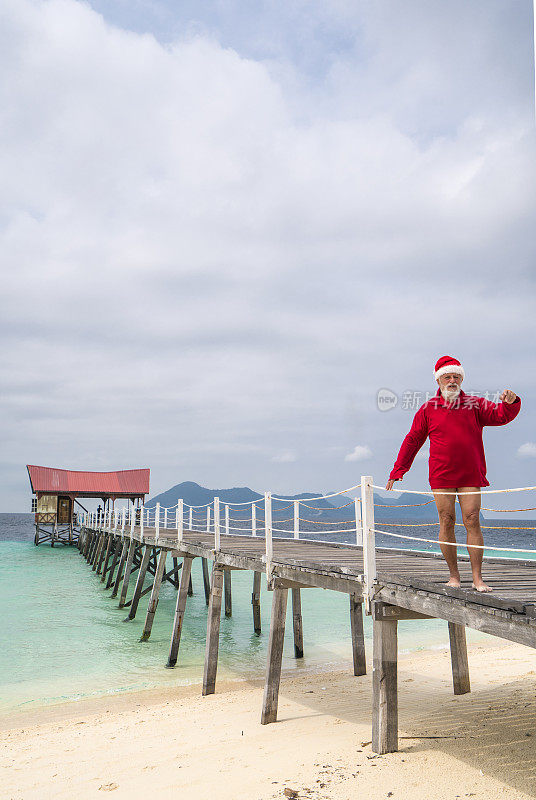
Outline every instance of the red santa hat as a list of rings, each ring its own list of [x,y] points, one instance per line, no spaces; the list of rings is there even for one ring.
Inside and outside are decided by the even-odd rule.
[[[436,363],[434,371],[434,377],[436,380],[442,375],[452,373],[458,374],[465,378],[465,373],[460,361],[450,356],[442,356]]]

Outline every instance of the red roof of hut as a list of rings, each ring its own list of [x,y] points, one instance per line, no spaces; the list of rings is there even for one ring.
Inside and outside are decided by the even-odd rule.
[[[64,494],[80,497],[138,497],[149,493],[150,469],[138,469],[109,472],[93,472],[68,470],[31,465],[27,465],[31,486],[34,493]]]

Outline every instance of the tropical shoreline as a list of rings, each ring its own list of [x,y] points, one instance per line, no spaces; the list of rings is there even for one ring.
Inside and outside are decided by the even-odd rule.
[[[262,680],[218,681],[215,696],[200,697],[199,685],[128,693],[38,709],[0,721],[4,796],[27,800],[46,798],[96,797],[99,791],[114,791],[114,797],[142,798],[152,793],[162,798],[183,797],[255,798],[261,800],[283,797],[284,788],[296,789],[301,797],[349,800],[357,796],[406,798],[505,797],[518,800],[535,796],[534,735],[536,674],[531,649],[490,638],[489,643],[469,645],[472,693],[455,698],[452,693],[448,650],[431,650],[402,654],[399,666],[400,752],[378,757],[371,752],[371,674],[355,679],[350,669],[282,674],[278,724],[260,726]]]

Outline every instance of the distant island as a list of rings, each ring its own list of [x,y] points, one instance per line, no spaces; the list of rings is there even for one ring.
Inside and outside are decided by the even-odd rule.
[[[247,503],[263,499],[264,495],[247,487],[236,487],[224,489],[211,489],[200,485],[192,481],[184,481],[153,497],[146,502],[146,507],[154,507],[158,501],[162,507],[172,507],[181,497],[188,505],[199,506],[211,503],[216,496],[220,498],[221,503]],[[399,497],[380,495],[375,491],[374,496],[376,522],[437,522],[438,518],[435,504],[429,495],[410,494],[402,492]],[[315,499],[312,510],[303,504],[299,513],[304,518],[329,521],[334,519],[347,520],[354,518],[353,497],[341,495],[330,499]],[[512,525],[519,524],[519,518],[480,513],[482,520],[496,523],[500,521],[504,525]],[[319,491],[311,491],[293,495],[277,495],[287,502],[319,498],[323,493]],[[273,511],[276,518],[283,504],[274,502]],[[524,519],[522,525],[532,521]],[[456,513],[460,516],[459,506]],[[334,518],[335,508],[338,514]]]
[[[199,506],[211,503],[216,496],[220,498],[221,503],[247,503],[263,499],[264,495],[247,487],[236,487],[224,489],[209,489],[191,481],[184,481],[146,501],[146,507],[154,507],[158,501],[162,507],[173,507],[181,497],[188,505]],[[413,521],[430,522],[437,522],[437,513],[434,501],[429,496],[402,493],[400,497],[387,497],[374,493],[374,500],[376,504],[375,519],[379,522]],[[313,508],[307,508],[306,503],[301,506],[300,513],[303,518],[328,521],[335,519],[346,520],[354,518],[353,498],[345,495],[341,495],[328,500],[320,498],[323,493],[319,491],[311,491],[293,495],[277,495],[286,502],[314,499]],[[273,513],[277,518],[278,506],[282,509],[283,503],[273,502]],[[288,516],[288,507],[285,512]]]

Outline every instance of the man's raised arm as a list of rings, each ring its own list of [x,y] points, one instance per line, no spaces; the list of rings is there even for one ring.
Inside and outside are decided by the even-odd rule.
[[[401,446],[394,466],[390,474],[386,487],[388,490],[392,489],[395,481],[401,480],[404,475],[410,468],[416,455],[423,445],[428,435],[428,423],[424,407],[421,407],[416,414],[409,432],[404,439]]]
[[[511,390],[508,389],[503,391],[498,405],[481,397],[478,408],[479,419],[482,426],[487,425],[497,426],[506,424],[513,420],[519,413],[521,406],[521,399]]]

